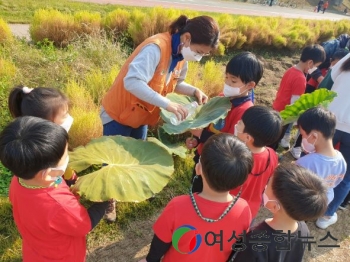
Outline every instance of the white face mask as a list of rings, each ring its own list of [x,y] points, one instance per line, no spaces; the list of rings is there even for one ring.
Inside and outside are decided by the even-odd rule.
[[[63,165],[52,168],[50,169],[52,170],[59,171],[63,171],[63,174],[66,170],[69,162],[69,156],[67,156],[64,164]]]
[[[308,140],[311,135],[311,134],[306,138],[302,138],[302,142],[301,145],[303,150],[307,153],[314,153],[316,149],[315,150],[315,145],[317,138],[317,136],[315,142],[313,144],[308,142]]]
[[[239,131],[238,132],[237,123],[234,127],[234,136],[236,136],[237,138],[238,134],[239,133],[244,133]]]
[[[241,88],[245,86],[245,85],[240,86],[242,87],[232,87],[226,84],[224,84],[224,88],[223,93],[225,97],[233,97],[238,96],[244,92],[246,91],[240,92]]]
[[[276,202],[278,206],[278,211],[280,208],[280,206],[277,200],[270,200],[266,194],[265,193],[264,191],[263,196],[263,203],[264,207],[268,209],[266,206],[266,204],[270,201],[275,201]]]
[[[183,46],[181,52],[181,53],[186,61],[195,61],[199,62],[202,58],[203,57],[199,54],[191,50],[190,46],[187,47]]]
[[[316,69],[317,71],[317,67],[316,66],[308,70],[308,74],[312,74]]]
[[[68,133],[70,129],[74,120],[72,116],[68,115],[64,121],[60,126],[66,130]]]

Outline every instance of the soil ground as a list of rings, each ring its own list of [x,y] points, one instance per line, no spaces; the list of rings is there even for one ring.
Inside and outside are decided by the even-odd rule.
[[[152,226],[159,214],[155,214],[154,216],[146,220],[131,222],[125,230],[120,232],[120,236],[116,237],[116,240],[108,240],[97,243],[93,241],[88,241],[90,242],[87,262],[122,262],[137,261],[146,256],[148,252],[151,240],[153,236]],[[305,250],[304,261],[313,262],[348,261],[348,257],[350,253],[350,224],[349,222],[350,210],[341,211],[337,210],[338,222],[326,230],[322,230],[315,227],[314,221],[306,222],[313,237],[310,241],[316,241],[317,243],[311,245],[311,251]],[[271,105],[273,99],[280,80],[285,70],[294,64],[298,61],[298,56],[284,56],[279,59],[263,59],[265,68],[264,76],[256,90],[256,99],[259,104]],[[271,215],[266,209],[262,208],[258,214],[257,221],[261,221]],[[289,152],[284,152],[281,161],[294,161]],[[326,248],[317,247],[317,245],[338,245],[341,247],[330,247]],[[323,241],[320,240],[325,238],[328,231],[337,241],[333,240],[329,237]]]

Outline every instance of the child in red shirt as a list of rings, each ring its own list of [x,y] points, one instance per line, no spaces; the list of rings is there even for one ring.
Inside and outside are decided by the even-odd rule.
[[[241,120],[236,124],[235,131],[235,135],[246,144],[253,154],[254,162],[253,170],[249,175],[242,187],[241,197],[247,201],[250,207],[253,219],[257,215],[262,201],[263,192],[268,181],[278,164],[278,156],[274,150],[266,146],[273,143],[280,135],[282,131],[282,120],[278,112],[264,106],[253,106],[246,110],[243,115]],[[240,191],[240,186],[230,191],[231,195],[235,195]]]
[[[210,137],[204,145],[200,161],[196,165],[197,175],[203,177],[203,192],[176,197],[171,200],[165,208],[153,227],[154,235],[148,255],[142,262],[157,262],[163,257],[163,262],[174,261],[188,262],[199,261],[226,261],[232,252],[231,248],[238,236],[248,229],[251,222],[251,215],[249,207],[246,201],[229,193],[230,189],[242,185],[251,171],[253,164],[253,159],[250,150],[240,141],[231,134],[220,134]]]
[[[253,105],[250,93],[256,86],[262,77],[263,73],[263,66],[261,62],[253,53],[247,52],[242,52],[231,59],[226,67],[226,77],[222,96],[231,97],[232,107],[225,119],[219,120],[219,122],[215,124],[211,124],[206,128],[202,130],[194,130],[193,133],[196,138],[189,138],[186,140],[186,144],[189,149],[197,147],[194,159],[195,163],[197,163],[202,150],[203,145],[208,138],[214,134],[223,133],[234,133],[234,127],[241,118],[244,112]],[[203,186],[201,178],[195,180],[193,187],[193,192],[201,192]],[[195,170],[193,173],[193,178],[195,175]]]
[[[286,106],[292,104],[305,92],[306,84],[306,78],[305,74],[312,71],[325,60],[326,55],[323,47],[319,45],[313,45],[303,48],[301,56],[299,62],[295,65],[287,70],[283,76],[275,99],[272,106],[274,110],[280,112],[284,110]],[[275,150],[277,150],[280,141],[284,136],[289,125],[285,125],[282,130],[281,137],[273,144],[269,146]]]
[[[87,210],[82,206],[63,181],[62,176],[69,162],[67,148],[68,134],[63,128],[49,121],[40,118],[27,116],[17,118],[0,133],[0,159],[3,165],[10,170],[14,175],[10,185],[9,196],[13,209],[14,220],[22,238],[22,253],[24,262],[49,262],[53,261],[72,262],[80,262],[85,261],[86,247],[86,236],[96,225],[103,216],[109,202],[96,203]]]

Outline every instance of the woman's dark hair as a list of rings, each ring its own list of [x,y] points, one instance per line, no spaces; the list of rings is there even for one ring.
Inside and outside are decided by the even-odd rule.
[[[203,174],[210,188],[218,192],[223,192],[228,191],[241,185],[246,181],[249,173],[251,173],[253,166],[253,158],[251,152],[244,143],[230,134],[225,134],[212,135],[204,144],[200,160],[202,167]]]
[[[345,60],[341,67],[341,70],[344,71],[350,71],[350,57],[346,59],[346,62]]]
[[[7,126],[3,130],[0,134],[0,160],[4,166],[10,170],[15,176],[25,179],[31,179],[40,171],[48,168],[57,166],[65,151],[68,140],[68,134],[63,128],[50,121],[35,117],[26,116],[17,118]]]
[[[12,89],[9,96],[8,103],[9,108],[10,112],[13,117],[28,116],[33,116],[42,118],[47,120],[54,121],[55,117],[62,108],[68,106],[68,99],[60,90],[53,88],[41,87],[35,88],[28,93],[28,88],[21,86],[17,86]]]
[[[262,62],[256,57],[256,55],[250,52],[243,52],[233,57],[229,62],[226,67],[226,73],[227,73],[240,78],[242,82],[246,84],[252,81],[257,85],[262,77],[263,76],[263,72],[264,70]]]
[[[174,21],[169,27],[170,34],[180,33],[181,35],[187,32],[191,34],[191,43],[209,46],[213,48],[217,48],[219,41],[219,27],[217,23],[214,19],[209,16],[198,16],[194,18],[190,19],[186,15],[182,15]]]
[[[272,178],[272,189],[273,193],[288,215],[295,220],[300,221],[316,219],[324,214],[327,208],[328,199],[327,196],[327,187],[321,178],[309,170],[295,164],[289,163],[283,163],[276,168]]]
[[[242,120],[245,126],[243,132],[247,133],[254,138],[253,146],[257,147],[262,147],[273,144],[280,137],[282,130],[282,118],[278,112],[265,106],[261,106],[257,105],[247,109],[242,116]]]
[[[325,139],[332,139],[334,135],[336,126],[336,118],[334,114],[330,111],[319,106],[318,107],[314,107],[307,110],[301,114],[297,121],[297,125],[300,127],[308,134],[313,130],[319,131]]]

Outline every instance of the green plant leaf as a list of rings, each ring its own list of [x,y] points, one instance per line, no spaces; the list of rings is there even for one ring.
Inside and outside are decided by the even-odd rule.
[[[165,132],[169,134],[180,134],[185,132],[191,129],[198,129],[207,127],[211,123],[215,123],[219,120],[226,117],[227,113],[231,110],[231,103],[228,97],[215,97],[211,99],[207,104],[198,106],[194,114],[193,115],[176,126],[170,123],[170,118],[172,115],[172,113],[165,110],[166,109],[161,109],[161,117],[165,122],[163,126]],[[172,93],[167,95],[167,98],[174,102],[185,105],[197,100],[193,97],[191,97]]]
[[[170,154],[174,154],[177,155],[182,158],[186,158],[186,155],[187,149],[179,143],[171,143],[167,137],[167,135],[162,127],[159,127],[157,131],[158,133],[158,139],[157,139],[153,137],[148,137],[147,140],[151,142],[153,142],[162,147],[166,149]]]
[[[297,120],[300,115],[306,110],[320,105],[324,107],[328,107],[329,103],[337,96],[336,92],[328,90],[324,88],[316,89],[313,93],[309,93],[301,95],[299,99],[295,101],[292,105],[287,105],[285,109],[279,113],[283,120],[284,125],[291,123]]]
[[[79,172],[83,171],[93,165],[104,165],[100,169],[89,174],[80,177],[72,190],[94,202],[105,201],[113,198],[118,201],[127,202],[139,202],[147,199],[161,191],[168,182],[174,170],[173,159],[169,152],[155,143],[121,136],[106,136],[91,140],[85,147],[82,146],[75,149],[70,155],[69,167]]]

